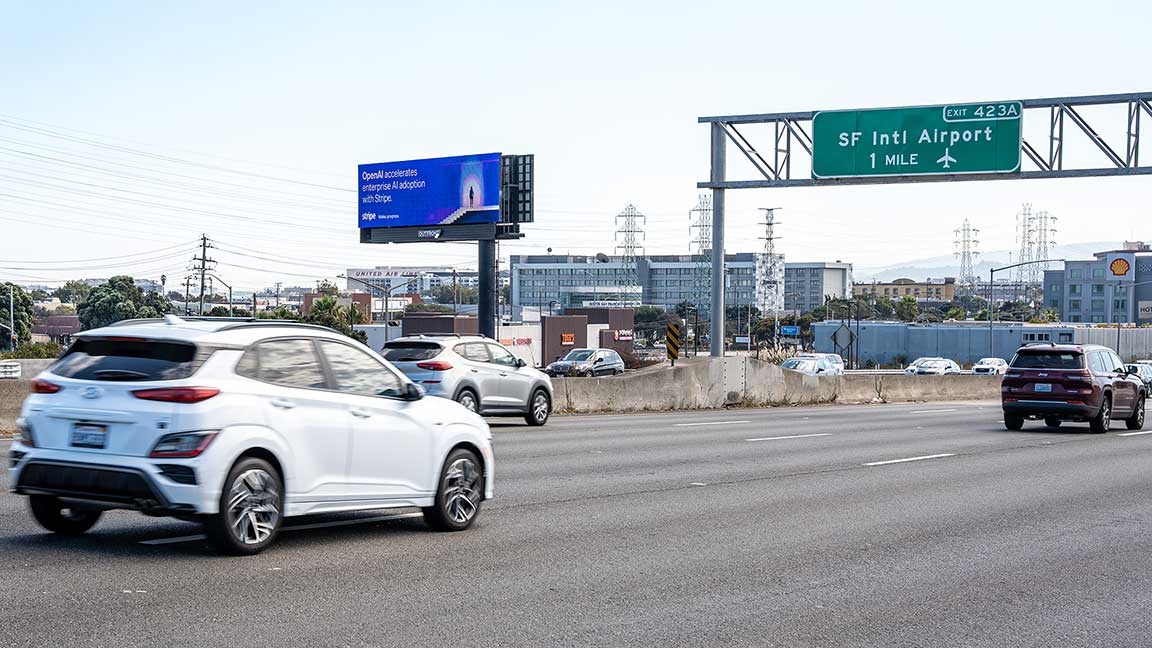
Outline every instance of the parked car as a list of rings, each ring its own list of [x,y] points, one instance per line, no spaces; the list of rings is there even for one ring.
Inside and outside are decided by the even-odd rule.
[[[1140,363],[1126,364],[1126,368],[1130,374],[1140,378],[1144,383],[1146,387],[1152,386],[1152,364]]]
[[[957,375],[962,372],[958,364],[952,360],[939,358],[926,358],[928,359],[917,360],[918,364],[914,363],[914,369],[911,373],[916,375]],[[906,374],[911,372],[906,369]]]
[[[1001,375],[1007,372],[1008,365],[1007,361],[1001,358],[982,358],[974,365],[972,370],[974,374],[996,374]]]
[[[796,356],[786,359],[780,364],[781,368],[790,370],[809,375],[836,375],[843,372],[837,369],[823,354],[814,354]]]
[[[201,522],[217,548],[226,553],[255,554],[274,541],[285,517],[327,512],[419,506],[431,528],[453,531],[469,528],[493,490],[493,456],[490,431],[483,420],[454,402],[424,397],[424,390],[363,345],[327,328],[300,324],[229,320],[185,320],[171,315],[162,320],[136,320],[80,333],[61,359],[37,376],[17,422],[18,435],[9,452],[9,483],[16,494],[28,496],[32,515],[46,529],[64,535],[84,534],[108,509],[128,509]]]
[[[1107,433],[1113,419],[1122,419],[1130,430],[1139,430],[1144,426],[1145,404],[1148,388],[1142,380],[1130,373],[1119,357],[1108,347],[1089,345],[1053,345],[1021,347],[1016,353],[1002,383],[1002,403],[1005,427],[1010,430],[1020,430],[1027,419],[1042,419],[1049,427],[1057,427],[1064,421],[1088,421],[1092,432]]]
[[[553,394],[550,379],[542,372],[529,366],[496,341],[480,336],[429,336],[421,335],[396,339],[385,344],[381,354],[414,382],[424,387],[430,395],[457,401],[467,409],[485,416],[523,416],[528,425],[539,426],[546,424],[552,410]]]
[[[583,348],[570,350],[565,356],[550,364],[544,370],[550,376],[580,376],[587,377],[624,374],[625,370],[623,359],[617,352],[609,349],[600,349]]]

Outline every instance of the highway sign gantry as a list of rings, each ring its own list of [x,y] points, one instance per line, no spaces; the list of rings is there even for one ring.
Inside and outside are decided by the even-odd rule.
[[[1017,100],[976,104],[960,104],[902,108],[817,112],[813,117],[812,175],[814,179],[916,175],[942,175],[1019,172],[1021,160],[1021,125],[1022,103]]]
[[[668,323],[666,330],[666,345],[667,357],[671,360],[674,366],[674,361],[680,357],[680,350],[682,346],[680,325],[676,323]]]

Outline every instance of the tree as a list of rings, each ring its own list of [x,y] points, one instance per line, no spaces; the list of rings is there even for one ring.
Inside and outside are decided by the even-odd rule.
[[[297,319],[297,314],[285,305],[282,305],[273,309],[262,311],[257,314],[258,319],[285,320],[293,320]]]
[[[133,278],[129,276],[114,276],[106,283],[94,288],[79,305],[78,310],[81,326],[84,330],[106,326],[121,320],[136,318],[155,318],[172,311],[172,305],[156,292],[145,293],[135,285]]]
[[[915,298],[908,294],[895,303],[895,316],[901,321],[914,321],[918,316],[920,312],[920,308]]]
[[[945,315],[947,319],[962,320],[967,318],[967,312],[962,308],[957,306],[953,306],[946,311]]]
[[[313,302],[312,309],[300,319],[301,322],[323,326],[333,329],[347,336],[367,343],[367,335],[362,331],[354,331],[353,324],[362,323],[363,316],[353,305],[341,306],[333,296],[325,296]]]
[[[337,285],[325,279],[318,282],[316,292],[331,297],[338,297],[341,291]]]
[[[888,296],[877,296],[874,301],[873,308],[877,316],[883,318],[890,318],[894,316],[895,312],[895,304]]]
[[[441,285],[431,289],[429,296],[435,301],[441,304],[473,304],[477,303],[479,294],[478,289],[464,286],[457,286],[454,294],[453,286],[449,285]]]
[[[177,291],[169,291],[166,296],[167,299],[172,302],[185,302],[185,294]]]
[[[78,304],[84,300],[92,290],[92,287],[81,281],[73,280],[67,282],[53,292],[53,296],[65,303]]]
[[[31,290],[31,297],[34,302],[41,302],[49,300],[49,294],[44,291],[39,289]]]
[[[421,312],[444,313],[453,313],[452,307],[441,304],[429,303],[418,303],[416,304],[408,304],[404,310],[406,313]]]
[[[208,316],[217,317],[226,317],[230,315],[228,307],[216,305],[207,314]]]
[[[634,335],[636,339],[650,343],[654,343],[664,336],[668,322],[679,322],[681,318],[658,307],[652,306],[639,306],[634,309]]]
[[[3,341],[0,345],[4,350],[10,350],[19,345],[31,343],[31,329],[34,317],[33,313],[34,304],[30,295],[18,286],[10,282],[0,285],[0,325],[0,333]],[[9,306],[11,296],[14,331],[9,331]],[[17,344],[13,344],[13,334]]]

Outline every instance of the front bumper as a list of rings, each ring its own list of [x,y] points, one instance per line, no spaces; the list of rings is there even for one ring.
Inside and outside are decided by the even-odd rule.
[[[1043,418],[1050,417],[1080,419],[1089,419],[1095,416],[1099,411],[1099,406],[1087,404],[1069,403],[1064,401],[1048,400],[1022,400],[1001,402],[1004,413],[1018,416]]]

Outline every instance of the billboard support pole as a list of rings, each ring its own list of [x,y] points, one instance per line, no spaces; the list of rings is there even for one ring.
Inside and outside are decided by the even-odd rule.
[[[478,240],[478,331],[481,335],[491,338],[495,338],[496,332],[495,322],[496,308],[496,243],[494,239]]]
[[[721,186],[712,189],[712,230],[711,305],[710,356],[721,358],[724,354],[725,331],[724,238],[725,231],[724,227],[725,191]],[[712,183],[725,183],[726,139],[722,124],[713,123],[711,130],[711,170],[710,179]]]

